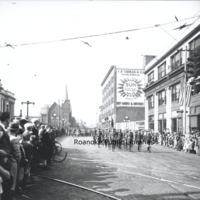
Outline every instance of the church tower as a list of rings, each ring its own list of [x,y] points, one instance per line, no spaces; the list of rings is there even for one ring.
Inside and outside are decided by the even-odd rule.
[[[67,85],[65,85],[65,100],[68,100],[68,94]]]
[[[64,118],[67,125],[68,122],[69,123],[71,124],[72,113],[70,101],[68,95],[67,85],[65,85],[65,99],[62,105],[63,120]]]

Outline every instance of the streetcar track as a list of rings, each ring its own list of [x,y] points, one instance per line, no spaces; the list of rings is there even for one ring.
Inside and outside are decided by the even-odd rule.
[[[92,189],[84,187],[84,186],[79,185],[72,183],[57,179],[48,177],[47,176],[39,175],[34,175],[48,180],[50,180],[56,182],[62,183],[67,185],[74,186],[74,187],[89,191],[103,196],[107,197],[111,199],[118,200],[122,200],[122,199],[106,194]]]

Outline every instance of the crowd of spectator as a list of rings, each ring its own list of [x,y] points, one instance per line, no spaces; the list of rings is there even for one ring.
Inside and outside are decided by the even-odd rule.
[[[152,134],[153,142],[156,144],[160,144],[160,145],[168,147],[178,151],[183,151],[186,153],[190,153],[200,155],[200,132],[196,131],[193,131],[189,133],[183,134],[180,131],[179,133],[173,132],[169,132],[165,131],[161,132],[153,132],[152,130]]]
[[[10,119],[10,114],[7,112],[2,112],[0,115],[0,200],[15,200],[18,194],[21,194],[26,188],[28,184],[32,183],[30,173],[38,169],[50,170],[51,162],[51,156],[52,156],[55,139],[56,136],[61,135],[58,130],[54,130],[52,126],[41,124],[38,119],[34,119],[30,121],[24,118],[18,119]]]

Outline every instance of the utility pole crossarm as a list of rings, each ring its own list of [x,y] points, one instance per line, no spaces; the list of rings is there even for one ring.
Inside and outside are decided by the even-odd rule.
[[[23,104],[27,104],[27,120],[28,118],[29,111],[28,108],[29,104],[31,104],[35,105],[35,103],[33,102],[28,101],[26,102],[21,102],[22,106]]]

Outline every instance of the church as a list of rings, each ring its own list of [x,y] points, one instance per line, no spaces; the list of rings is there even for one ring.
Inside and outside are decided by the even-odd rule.
[[[41,117],[41,122],[45,124],[48,124],[54,127],[65,128],[70,127],[75,128],[76,126],[76,121],[74,117],[72,117],[72,110],[70,101],[68,98],[68,94],[67,87],[66,85],[65,94],[65,101],[64,99],[61,103],[59,99],[58,102],[55,102],[51,105],[45,105],[45,106],[41,108],[41,113],[40,111]]]

